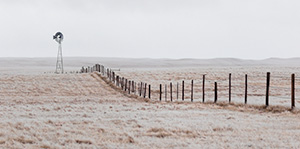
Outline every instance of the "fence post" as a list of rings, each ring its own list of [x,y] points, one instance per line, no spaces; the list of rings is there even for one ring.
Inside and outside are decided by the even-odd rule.
[[[182,101],[184,101],[184,79],[182,82]]]
[[[142,83],[141,81],[140,88],[140,94],[139,92],[140,95],[138,96],[142,96]]]
[[[115,74],[116,73],[112,72],[112,82],[115,83]]]
[[[248,88],[247,81],[247,74],[245,74],[245,104],[247,104],[247,86]]]
[[[107,71],[107,79],[109,76],[109,70],[108,67],[106,73]]]
[[[160,84],[160,90],[159,95],[160,93],[159,98],[161,102],[162,90],[162,84]]]
[[[229,73],[229,103],[231,103],[231,73]]]
[[[291,77],[291,108],[292,110],[295,106],[295,74],[292,74]]]
[[[170,99],[172,103],[172,81],[170,84]]]
[[[111,82],[112,76],[111,78],[112,74],[110,69],[109,72],[109,79]]]
[[[167,101],[167,85],[165,83],[165,101]]]
[[[102,66],[102,74],[104,77],[105,73],[105,68],[106,67]]]
[[[151,98],[151,85],[149,83],[148,90],[148,96],[150,100]]]
[[[123,77],[121,77],[120,80],[121,89],[123,90]]]
[[[116,85],[118,88],[119,84],[119,76],[116,76]]]
[[[122,79],[122,90],[124,90],[125,80],[123,76]]]
[[[270,72],[267,72],[266,85],[266,106],[269,106],[269,94],[270,80]]]
[[[131,81],[129,79],[128,84],[128,94],[130,94],[131,85]]]
[[[131,86],[132,84],[132,93],[136,92],[135,91],[134,85],[134,81],[133,80]]]
[[[218,99],[217,94],[217,82],[213,83],[215,84],[215,92],[214,90],[215,94],[214,103],[218,102],[217,101],[217,97]]]
[[[127,91],[127,79],[125,79],[125,91]]]
[[[203,104],[205,101],[205,75],[203,75],[203,81],[202,92]]]
[[[191,102],[193,102],[193,80],[191,80]]]
[[[143,84],[145,85],[144,92],[144,98],[146,98],[146,95],[147,83]]]

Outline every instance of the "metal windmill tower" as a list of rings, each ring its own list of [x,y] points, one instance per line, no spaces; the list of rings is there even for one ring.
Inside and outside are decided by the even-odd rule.
[[[53,37],[54,40],[58,42],[59,46],[58,44],[58,52],[57,56],[56,69],[55,73],[64,73],[63,64],[62,50],[62,46],[61,44],[63,40],[63,38],[64,38],[62,33],[61,32],[57,32]]]

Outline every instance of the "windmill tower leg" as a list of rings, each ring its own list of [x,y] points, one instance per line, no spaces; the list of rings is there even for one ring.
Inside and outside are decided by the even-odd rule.
[[[55,72],[59,74],[60,73],[64,73],[63,66],[63,61],[62,52],[62,48],[61,43],[59,43],[58,50],[57,60],[56,67],[56,71]]]

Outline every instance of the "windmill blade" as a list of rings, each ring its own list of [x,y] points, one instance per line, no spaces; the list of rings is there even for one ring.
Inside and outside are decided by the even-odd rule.
[[[61,32],[57,32],[53,37],[53,39],[57,41],[59,43],[61,43],[62,42],[64,37],[62,33]]]

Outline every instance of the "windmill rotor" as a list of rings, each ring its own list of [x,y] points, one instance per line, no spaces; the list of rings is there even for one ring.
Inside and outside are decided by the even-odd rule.
[[[62,42],[64,37],[62,33],[61,32],[57,32],[53,37],[53,39],[57,41],[59,43],[61,43]]]

